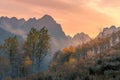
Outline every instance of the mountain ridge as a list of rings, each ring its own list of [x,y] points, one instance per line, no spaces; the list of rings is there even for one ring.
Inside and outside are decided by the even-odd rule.
[[[103,37],[109,36],[114,33],[118,32],[120,29],[120,27],[117,27],[113,25],[112,26],[104,28],[103,29],[96,37],[100,38]]]
[[[27,34],[32,27],[34,27],[38,29],[39,29],[45,26],[45,28],[46,26],[48,30],[50,35],[53,37],[55,37],[59,39],[62,38],[68,39],[66,34],[64,32],[60,24],[55,21],[53,17],[47,14],[43,16],[40,18],[36,19],[35,17],[31,18],[30,18],[27,20],[26,20],[23,18],[17,19],[19,18],[13,17],[10,18],[5,16],[4,18],[4,16],[0,17],[0,23],[1,21],[0,26],[0,27],[4,29],[9,32],[13,33],[14,32],[9,29],[7,29],[8,27],[7,26],[15,31],[16,30],[23,32],[22,34],[20,33],[21,34],[17,33],[17,34],[21,36],[21,35],[25,35],[23,36],[27,35]]]

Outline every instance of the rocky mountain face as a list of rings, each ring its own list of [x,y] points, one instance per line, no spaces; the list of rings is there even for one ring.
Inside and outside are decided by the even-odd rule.
[[[120,27],[112,26],[108,28],[104,28],[102,32],[101,31],[97,37],[98,38],[102,38],[109,37],[110,38],[109,41],[111,46],[113,46],[119,42],[120,42],[120,34],[119,36],[120,31]]]
[[[107,27],[103,29],[103,31],[99,33],[97,37],[99,38],[108,36],[112,36],[110,35],[117,32],[120,30],[120,27],[112,26],[108,28]]]
[[[76,46],[81,45],[85,43],[90,41],[91,39],[88,35],[82,32],[83,33],[78,33],[75,35],[74,36],[72,39],[72,45]]]
[[[98,36],[92,41],[89,42],[92,46],[90,50],[87,51],[87,54],[91,54],[95,55],[96,54],[103,53],[103,52],[108,50],[112,47],[119,43],[120,41],[120,27],[111,26],[110,28],[104,28],[102,32],[100,32]]]
[[[60,24],[56,23],[56,22],[51,16],[47,15],[43,16],[43,17],[39,19],[33,18],[31,18],[22,25],[22,28],[27,34],[31,28],[34,27],[38,29],[42,29],[40,28],[45,27],[48,29],[49,33],[50,36],[58,38],[65,38],[65,34],[62,29]]]

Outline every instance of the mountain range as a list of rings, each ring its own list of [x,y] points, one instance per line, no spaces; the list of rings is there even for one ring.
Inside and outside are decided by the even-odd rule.
[[[24,39],[26,39],[28,33],[32,27],[37,28],[38,30],[42,28],[42,27],[46,27],[48,30],[48,32],[51,38],[51,42],[52,46],[53,47],[58,49],[54,49],[57,50],[61,49],[70,45],[74,45],[75,46],[79,45],[79,43],[81,44],[86,42],[90,40],[91,38],[87,35],[84,33],[77,33],[73,38],[69,36],[70,37],[66,36],[66,35],[62,29],[61,25],[56,22],[50,15],[44,15],[43,17],[38,19],[34,18],[29,18],[31,19],[26,20],[22,18],[23,19],[18,19],[15,17],[10,18],[6,17],[0,17],[0,30],[2,30],[3,31],[1,35],[2,35],[1,38],[2,40],[6,38],[5,36],[4,38],[4,35],[8,35],[9,36],[11,34],[18,35],[22,37]]]
[[[18,19],[15,17],[10,18],[6,17],[0,17],[0,43],[3,43],[4,40],[11,36],[15,36],[14,35],[18,36],[18,37],[21,41],[26,40],[28,32],[29,32],[32,27],[33,27],[39,30],[43,27],[46,27],[48,30],[48,32],[51,38],[50,45],[51,43],[51,49],[50,53],[52,54],[46,56],[42,63],[43,63],[43,67],[44,65],[48,65],[53,57],[56,51],[63,49],[65,47],[67,47],[71,45],[76,46],[84,44],[92,40],[89,36],[89,35],[86,34],[82,32],[80,33],[75,34],[73,37],[71,37],[68,35],[66,35],[62,29],[61,25],[54,20],[50,15],[44,15],[44,16],[38,19],[34,18],[31,18],[27,20],[23,19],[25,18],[19,19]],[[101,38],[112,34],[120,30],[119,26],[117,29],[115,26],[111,26],[110,28],[104,28],[103,31],[100,32],[96,38]]]

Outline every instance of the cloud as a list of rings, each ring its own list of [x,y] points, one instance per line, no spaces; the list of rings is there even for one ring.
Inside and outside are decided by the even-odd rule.
[[[68,3],[68,0],[67,2],[63,0],[49,0],[51,1],[43,0],[36,0],[38,1],[32,0],[12,0],[13,3],[19,3],[23,5],[31,6],[34,7],[32,6],[36,7],[45,8],[49,9],[47,8],[52,9],[65,10],[76,10],[78,8],[75,4],[74,6],[74,3]],[[70,1],[69,0],[69,2],[70,2]],[[75,7],[76,7],[76,8],[75,9]]]
[[[25,39],[27,36],[23,30],[16,28],[18,29],[14,29],[11,25],[5,24],[4,24],[6,27],[4,29],[14,34],[19,35],[23,37]]]
[[[120,7],[119,3],[120,5],[120,0],[102,0],[96,1],[98,0],[94,0],[92,1],[86,5],[96,11],[106,15],[114,19],[112,20],[115,22],[116,22],[117,25],[119,25],[119,19],[120,13],[119,15],[120,11]]]
[[[106,7],[115,7],[113,8],[117,7],[120,7],[120,0],[100,0],[102,1],[98,4],[105,6]]]

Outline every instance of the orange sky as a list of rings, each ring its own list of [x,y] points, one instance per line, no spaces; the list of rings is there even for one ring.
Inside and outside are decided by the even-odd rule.
[[[88,34],[92,37],[95,37],[100,31],[103,27],[107,27],[111,25],[114,25],[119,26],[120,16],[120,0],[0,0],[0,16],[6,16],[11,17],[15,16],[19,18],[23,18],[27,19],[31,17],[35,17],[39,18],[46,14],[48,14],[54,17],[55,20],[62,25],[63,30],[65,31],[66,35],[70,35],[72,36],[77,33],[84,32]]]

